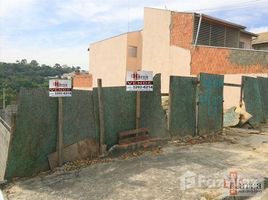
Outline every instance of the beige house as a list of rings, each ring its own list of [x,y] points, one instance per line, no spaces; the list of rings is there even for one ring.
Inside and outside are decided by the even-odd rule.
[[[202,14],[196,13],[177,12],[173,11],[150,8],[144,8],[144,25],[143,30],[124,34],[107,39],[91,44],[89,52],[90,59],[89,70],[93,77],[93,87],[95,87],[97,82],[97,78],[102,78],[104,86],[121,86],[125,85],[125,76],[126,70],[149,70],[162,75],[162,92],[169,92],[169,75],[191,76],[195,76],[202,72],[220,74],[224,74],[227,81],[233,83],[241,83],[241,76],[245,74],[253,76],[259,75],[266,76],[268,72],[268,60],[262,60],[267,57],[268,52],[260,51],[256,51],[252,49],[252,38],[259,36],[255,34],[248,32],[244,26]],[[239,88],[225,88],[225,100],[232,105],[239,100]]]

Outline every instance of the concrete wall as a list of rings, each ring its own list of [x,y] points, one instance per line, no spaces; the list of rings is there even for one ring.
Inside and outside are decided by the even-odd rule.
[[[253,47],[254,49],[259,50],[263,50],[268,51],[268,43],[265,43],[261,44],[254,44]]]
[[[10,130],[7,129],[1,121],[0,122],[0,182],[4,180],[5,173],[7,160],[8,153],[9,149],[9,145],[11,134]]]
[[[134,71],[141,70],[142,64],[142,32],[140,31],[136,31],[138,32],[131,32],[127,34],[127,46],[132,46],[137,47],[137,57],[132,57],[128,55],[127,56],[127,62],[126,69],[130,71]]]
[[[103,80],[103,86],[121,86],[125,85],[126,61],[127,63],[127,34],[123,34],[118,36],[98,42],[91,44],[89,53],[90,57],[89,64],[89,71],[93,77],[93,87],[97,87],[97,79],[100,78]]]
[[[170,35],[171,15],[171,11],[161,10],[157,9],[145,8],[144,13],[143,45],[142,68],[144,70],[150,70],[154,72],[154,74],[161,73],[161,79],[162,85],[161,92],[169,92],[169,75],[190,75],[190,51],[186,49],[179,47],[174,46],[170,46]]]

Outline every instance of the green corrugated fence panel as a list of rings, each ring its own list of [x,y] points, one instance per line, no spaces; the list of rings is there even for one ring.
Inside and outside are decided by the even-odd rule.
[[[195,136],[196,118],[196,86],[197,78],[193,77],[189,77],[171,76],[170,79],[169,105],[170,106],[169,113],[169,130],[172,136],[183,136],[190,135]]]
[[[169,134],[167,128],[167,120],[165,116],[165,113],[162,107],[161,96],[161,74],[157,74],[154,76],[153,83],[153,92],[141,92],[141,122],[140,124],[142,128],[147,128],[149,129],[149,133],[151,137],[164,138],[168,138]]]
[[[259,86],[258,81],[258,79],[253,77],[248,77],[244,76],[242,77],[243,83],[244,101],[245,103],[246,111],[250,113],[252,116],[252,117],[249,121],[253,126],[257,126],[262,122],[264,121],[264,117],[263,113],[262,104]]]
[[[265,121],[268,122],[268,78],[262,77],[258,77],[258,80],[260,92],[262,105],[263,113]]]
[[[216,133],[221,131],[223,126],[223,94],[224,76],[222,75],[218,75],[201,73],[200,76],[200,85],[198,91],[199,106],[197,107],[199,108],[198,113],[198,129],[200,135],[207,134]]]
[[[57,102],[57,98],[52,98],[48,96],[48,90],[44,89],[24,89],[20,92],[15,131],[12,136],[8,158],[6,174],[6,178],[17,177],[30,176],[41,171],[49,170],[48,159],[48,155],[56,151],[57,141],[57,110],[58,106]],[[64,128],[64,144],[67,145],[75,143],[86,138],[96,138],[95,119],[94,120],[93,105],[92,92],[86,91],[73,91],[73,96],[64,98],[63,102]]]
[[[118,144],[118,133],[124,131],[128,130],[135,129],[136,111],[136,92],[127,92],[125,87],[103,87],[102,92],[103,90],[104,109],[104,113],[105,135],[105,142],[108,148],[112,147],[113,145]],[[98,92],[96,87],[93,91],[94,95],[94,108],[98,134],[99,132],[99,122],[98,99]]]
[[[74,90],[71,99],[67,97],[63,99],[64,127],[64,144],[69,145],[80,141],[87,138],[97,139],[98,137],[96,131],[95,124],[94,111],[93,100],[93,96],[92,91],[82,91]]]
[[[47,155],[56,151],[57,131],[57,98],[49,98],[47,90],[37,89],[23,89],[20,93],[19,98],[18,111],[16,119],[16,129],[12,136],[8,158],[6,173],[6,178],[16,177],[29,176],[40,171],[48,170],[49,168]]]

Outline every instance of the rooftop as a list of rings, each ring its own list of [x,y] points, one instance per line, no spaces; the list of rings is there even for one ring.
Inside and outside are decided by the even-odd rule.
[[[259,33],[257,38],[253,40],[253,42],[251,43],[255,44],[259,44],[268,43],[268,32],[262,32],[264,33]]]

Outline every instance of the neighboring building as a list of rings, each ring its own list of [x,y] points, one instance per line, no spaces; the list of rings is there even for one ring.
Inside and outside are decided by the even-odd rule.
[[[75,71],[67,74],[63,74],[62,77],[64,79],[72,79],[73,89],[76,90],[92,90],[92,74],[90,74],[87,72],[83,70],[79,71]]]
[[[188,76],[197,75],[201,72],[220,74],[228,74],[225,79],[229,82],[240,83],[242,74],[260,75],[265,76],[268,72],[268,52],[256,51],[252,50],[252,38],[259,35],[245,31],[246,27],[219,19],[206,15],[195,13],[178,12],[151,8],[144,8],[144,25],[143,30],[124,34],[95,43],[90,46],[90,71],[93,76],[93,86],[96,87],[96,78],[103,78],[103,86],[116,86],[125,85],[125,76],[126,70],[149,70],[162,75],[162,92],[168,92],[169,88],[169,75],[175,75]],[[225,101],[232,103],[239,100],[239,92],[238,88],[228,88],[225,88]]]
[[[90,72],[93,76],[93,87],[97,86],[97,79],[100,78],[103,80],[103,86],[115,86],[124,85],[125,81],[125,74],[126,70],[137,70],[141,69],[142,44],[142,40],[141,31],[136,32],[126,33],[98,42],[91,44],[89,49],[90,59]]]
[[[87,73],[83,74],[77,73],[73,76],[73,89],[76,90],[92,90],[92,74]]]
[[[267,50],[268,52],[268,32],[262,32],[264,33],[259,33],[257,38],[253,40],[253,48],[257,50]]]

